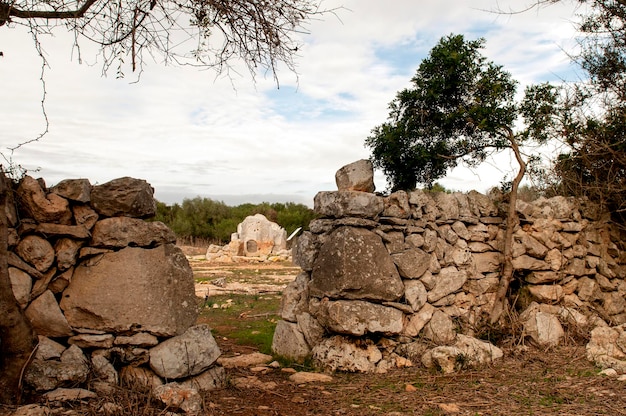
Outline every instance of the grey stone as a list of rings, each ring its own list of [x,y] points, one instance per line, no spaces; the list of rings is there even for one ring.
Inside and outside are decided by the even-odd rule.
[[[144,180],[127,177],[123,177],[111,181],[101,185],[93,186],[91,192],[91,205],[98,214],[108,217],[120,216],[124,216],[136,218],[144,218],[153,217],[156,213],[156,202],[153,197],[154,189]]]
[[[397,309],[363,301],[347,301],[343,300],[337,301],[327,301],[323,300],[321,304],[322,310],[315,316],[322,326],[331,332],[349,335],[361,336],[368,333],[399,334],[403,328],[403,313]]]
[[[64,293],[61,302],[61,306],[70,325],[79,328],[88,328],[110,332],[148,332],[158,336],[171,336],[181,333],[194,323],[197,317],[196,301],[193,274],[186,257],[178,247],[171,245],[165,245],[152,249],[128,247],[116,252],[103,254],[100,259],[92,264],[81,264],[76,267],[72,281]]]
[[[323,297],[388,301],[394,301],[400,299],[404,293],[404,287],[396,268],[380,237],[368,230],[342,227],[333,232],[327,241],[323,244],[315,261],[309,284],[309,289],[312,296]]]
[[[429,321],[424,327],[424,337],[439,345],[451,345],[457,338],[456,328],[451,318],[445,313],[439,310],[436,310]]]
[[[405,292],[405,299],[411,307],[413,311],[418,311],[423,307],[427,300],[427,291],[424,285],[421,281],[417,280],[404,280]]]
[[[125,217],[116,217],[112,218],[106,218],[97,222],[93,229],[90,245],[94,247],[103,248],[123,248],[129,246],[150,248],[159,245],[175,243],[176,237],[172,230],[162,223],[157,221],[153,222],[147,222],[140,219]]]
[[[459,290],[465,283],[467,279],[467,272],[464,270],[460,270],[453,266],[441,269],[435,281],[435,286],[428,294],[428,302],[435,302],[440,299]]]
[[[272,350],[276,355],[287,357],[298,362],[302,362],[311,354],[311,350],[303,334],[300,330],[298,324],[280,320],[277,324],[274,333],[272,344]]]
[[[430,263],[430,255],[419,248],[415,248],[391,255],[401,277],[408,279],[418,279],[429,269]]]
[[[50,191],[63,197],[69,200],[85,203],[90,202],[91,190],[91,182],[87,179],[66,179],[51,188]]]
[[[62,312],[54,296],[51,291],[46,290],[38,297],[32,301],[25,311],[26,316],[37,333],[37,334],[54,338],[59,337],[66,337],[74,334],[66,318]]]
[[[212,365],[220,356],[221,352],[208,326],[201,324],[189,328],[182,334],[168,339],[150,350],[150,366],[155,373],[160,376],[167,379],[175,379],[197,375],[201,373]]]
[[[382,354],[378,348],[370,341],[366,340],[358,345],[353,341],[341,336],[334,336],[325,340],[313,348],[312,357],[314,362],[321,367],[333,371],[360,372],[368,373],[376,371],[376,365],[382,358]]]
[[[373,165],[370,160],[362,159],[342,167],[336,172],[335,177],[336,183],[339,191],[358,191],[372,193],[375,191]]]
[[[314,211],[324,217],[338,218],[345,217],[372,218],[376,218],[384,209],[383,198],[370,193],[354,191],[340,191],[334,192],[322,191],[317,194],[314,199]]]
[[[308,305],[308,293],[307,289],[308,277],[308,273],[302,272],[291,282],[287,286],[283,291],[281,299],[280,310],[280,315],[282,319],[292,322],[296,322],[296,315],[302,312],[306,312]]]

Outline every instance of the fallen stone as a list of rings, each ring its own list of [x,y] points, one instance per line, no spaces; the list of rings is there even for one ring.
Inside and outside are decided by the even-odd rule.
[[[255,366],[261,364],[265,364],[271,361],[273,357],[269,355],[258,352],[247,354],[231,357],[222,357],[218,358],[217,362],[225,368],[229,368],[248,367]]]
[[[319,373],[303,372],[298,372],[289,376],[289,380],[297,384],[313,383],[317,383],[332,382],[333,378],[328,375]]]
[[[189,328],[183,334],[166,340],[150,350],[150,366],[156,374],[166,379],[175,379],[197,375],[207,369],[217,360],[221,353],[220,349],[215,341],[208,325],[197,325]]]

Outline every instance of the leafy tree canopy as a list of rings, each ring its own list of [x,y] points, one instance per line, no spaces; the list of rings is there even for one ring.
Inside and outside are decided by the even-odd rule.
[[[502,67],[486,59],[481,53],[485,43],[484,39],[466,40],[463,35],[450,35],[441,39],[422,62],[412,80],[412,87],[400,91],[389,106],[390,110],[388,121],[373,129],[372,134],[366,140],[366,144],[372,151],[373,164],[386,174],[391,190],[414,189],[419,182],[430,188],[434,181],[442,177],[460,162],[473,166],[480,164],[491,153],[511,146],[511,138],[522,142],[529,139],[546,140],[545,125],[551,121],[555,92],[550,85],[541,85],[528,88],[526,98],[521,104],[515,103],[516,83]],[[513,137],[514,124],[520,114],[529,120],[527,128]]]

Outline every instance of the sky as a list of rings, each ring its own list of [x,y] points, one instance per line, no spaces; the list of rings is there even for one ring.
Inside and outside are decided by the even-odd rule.
[[[89,59],[89,45],[83,46],[85,59],[79,61],[71,39],[62,30],[41,39],[49,65],[45,70],[45,116],[42,110],[41,63],[29,34],[21,28],[0,27],[0,77],[3,97],[0,101],[0,153],[7,159],[25,168],[30,176],[43,178],[49,187],[64,179],[87,178],[94,186],[125,175],[146,180],[155,188],[155,199],[169,204],[182,202],[184,198],[204,197],[234,205],[249,202],[295,202],[312,206],[316,192],[336,190],[335,172],[344,165],[371,157],[364,143],[373,128],[388,119],[388,105],[399,90],[406,88],[420,63],[443,35],[462,34],[468,39],[486,38],[485,56],[511,73],[520,85],[571,78],[575,72],[566,52],[574,50],[576,36],[574,6],[567,2],[519,13],[495,13],[521,10],[537,0],[323,0],[323,8],[341,7],[335,13],[309,23],[296,59],[297,75],[285,70],[279,72],[280,89],[271,76],[259,75],[254,80],[246,71],[228,77],[212,72],[148,61],[139,79],[131,73],[118,80],[114,69],[105,77],[95,58]],[[474,170],[456,169],[439,182],[450,190],[485,192],[515,168],[514,157],[504,154]],[[37,137],[45,128],[47,116],[49,130],[41,139],[12,151],[8,149]],[[386,191],[386,178],[377,170],[375,180],[377,191]]]

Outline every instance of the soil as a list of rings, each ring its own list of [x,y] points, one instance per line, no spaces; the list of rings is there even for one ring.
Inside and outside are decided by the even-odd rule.
[[[584,344],[572,339],[564,346],[548,350],[541,350],[524,344],[524,340],[508,341],[503,347],[505,357],[492,366],[480,369],[470,369],[449,375],[427,370],[418,363],[415,367],[394,370],[384,374],[332,374],[333,381],[325,383],[318,382],[299,385],[289,380],[290,373],[280,369],[267,369],[260,371],[244,368],[228,370],[228,387],[209,392],[205,399],[206,415],[270,415],[274,416],[315,415],[596,415],[626,415],[626,382],[613,377],[598,375],[600,370],[586,359]],[[298,274],[299,269],[290,264],[258,263],[214,266],[213,274],[220,275],[216,270],[226,270],[228,283],[236,283],[246,286],[245,277],[252,269],[255,278],[267,285],[283,286]],[[254,348],[240,345],[218,337],[217,341],[224,356],[255,352]],[[243,388],[240,383],[242,379],[254,381]],[[202,264],[192,262],[195,271]],[[249,285],[250,294],[256,290],[254,285]],[[299,372],[311,369],[294,367]]]

